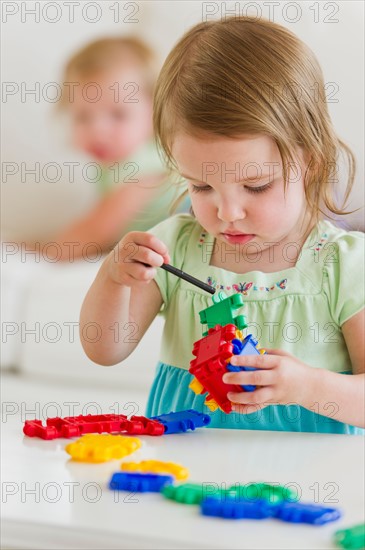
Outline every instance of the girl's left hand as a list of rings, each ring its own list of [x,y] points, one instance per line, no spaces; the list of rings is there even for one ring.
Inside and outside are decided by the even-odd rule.
[[[266,349],[266,354],[258,355],[236,355],[231,358],[230,363],[236,366],[254,367],[261,370],[250,371],[232,372],[223,374],[223,382],[238,385],[254,385],[258,387],[252,392],[243,391],[238,393],[228,392],[227,397],[232,403],[232,411],[246,414],[253,413],[253,406],[259,406],[263,408],[271,404],[296,404],[303,405],[306,401],[310,391],[310,382],[315,369],[299,360],[289,353],[278,349]]]

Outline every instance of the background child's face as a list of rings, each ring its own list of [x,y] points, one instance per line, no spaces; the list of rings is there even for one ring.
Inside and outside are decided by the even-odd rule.
[[[289,183],[285,197],[284,191],[281,160],[279,151],[273,139],[267,136],[243,136],[237,140],[208,134],[199,138],[183,133],[177,135],[173,143],[172,152],[180,173],[186,177],[194,213],[201,225],[219,241],[229,245],[256,243],[263,250],[282,240],[295,235],[298,228],[298,223],[302,221],[305,209],[304,179],[305,165],[302,153],[298,151],[298,164],[291,170]],[[261,192],[254,191],[261,188]],[[249,179],[240,183],[245,178]]]
[[[140,71],[126,68],[104,74],[96,75],[75,87],[74,100],[70,102],[70,109],[72,118],[73,140],[75,146],[87,153],[101,163],[110,163],[128,158],[133,153],[147,140],[152,136],[152,100],[144,91],[141,84],[143,80]]]

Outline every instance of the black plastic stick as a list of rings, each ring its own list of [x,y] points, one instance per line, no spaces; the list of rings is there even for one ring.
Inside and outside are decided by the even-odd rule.
[[[203,282],[188,274],[181,270],[174,267],[169,264],[163,264],[159,267],[185,280],[190,283],[211,294],[215,294],[215,289]]]

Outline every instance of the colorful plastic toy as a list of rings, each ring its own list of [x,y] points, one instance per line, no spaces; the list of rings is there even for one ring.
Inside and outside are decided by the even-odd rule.
[[[212,297],[214,304],[211,306],[199,312],[200,322],[208,326],[208,330],[215,327],[217,325],[221,325],[234,324],[237,328],[241,330],[247,327],[245,316],[241,315],[235,315],[235,311],[243,306],[244,304],[242,295],[237,293],[229,297],[226,296],[224,292],[219,292]],[[203,336],[207,336],[208,332],[203,332]]]
[[[146,460],[138,463],[134,462],[126,462],[122,463],[121,467],[122,471],[134,472],[138,471],[146,473],[151,473],[168,474],[174,476],[175,479],[180,480],[184,480],[188,478],[189,474],[188,469],[181,465],[172,462],[168,462],[153,460]]]
[[[246,518],[255,519],[264,519],[273,516],[274,512],[275,506],[270,504],[267,500],[258,500],[254,501],[244,500],[235,501],[234,499],[221,499],[212,497],[208,497],[201,502],[201,511],[203,515],[221,517],[227,519],[242,519]]]
[[[66,452],[71,455],[74,460],[93,463],[104,462],[115,459],[120,459],[132,453],[141,447],[141,440],[137,438],[120,435],[109,435],[104,434],[100,435],[90,434],[86,434],[76,441],[69,444],[65,447]]]
[[[336,531],[334,535],[334,541],[336,545],[342,548],[356,550],[365,548],[365,524],[359,524],[349,528]]]
[[[183,504],[190,504],[194,505],[196,504],[200,504],[204,497],[204,488],[202,484],[197,484],[185,483],[187,484],[174,485],[170,485],[163,488],[162,493],[166,498],[170,499]]]
[[[139,492],[160,492],[163,487],[173,483],[174,478],[172,476],[144,473],[118,473],[113,474],[108,487],[112,490],[119,490]]]
[[[257,349],[258,341],[250,334],[245,337],[243,341],[236,338],[232,340],[233,350],[233,355],[258,355],[266,353],[264,349]],[[228,370],[234,372],[247,371],[251,371],[258,370],[253,367],[238,366],[234,366],[229,363],[228,362],[227,367]],[[255,390],[257,386],[251,385],[242,385],[242,388],[246,391],[250,392]]]
[[[190,362],[189,372],[195,377],[192,381],[189,386],[196,394],[201,394],[208,393],[205,402],[209,409],[213,411],[219,408],[228,414],[232,409],[231,403],[227,397],[227,392],[239,392],[243,390],[239,385],[227,384],[222,381],[223,373],[227,372],[227,360],[231,358],[233,354],[233,346],[232,341],[236,335],[236,327],[230,324],[223,327],[218,325],[214,328],[209,329],[207,336],[194,343],[192,353],[197,357]]]
[[[152,419],[164,425],[166,434],[169,434],[185,432],[189,430],[194,430],[199,427],[207,426],[211,421],[210,416],[191,409],[183,411],[172,412],[154,417]]]
[[[23,429],[24,434],[30,437],[39,437],[43,439],[47,439],[79,437],[82,435],[90,433],[118,433],[125,432],[134,435],[163,435],[165,431],[164,426],[152,420],[142,416],[133,416],[129,419],[124,415],[104,414],[106,415],[91,415],[60,418],[61,417],[47,418],[45,427],[40,420],[25,421]]]
[[[283,521],[294,523],[307,523],[315,525],[321,525],[338,519],[342,516],[340,510],[333,508],[329,508],[317,505],[297,502],[284,502],[284,501],[278,505],[275,510],[275,517]]]
[[[235,498],[239,500],[247,500],[251,501],[264,500],[274,504],[280,503],[283,501],[288,501],[293,502],[298,501],[298,493],[287,487],[279,485],[275,485],[264,483],[250,483],[252,484],[240,485],[236,484],[223,491],[222,494],[226,494],[228,497]]]

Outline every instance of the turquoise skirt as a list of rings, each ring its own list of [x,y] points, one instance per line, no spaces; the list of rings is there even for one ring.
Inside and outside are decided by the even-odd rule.
[[[147,403],[146,416],[150,417],[171,412],[192,409],[210,415],[212,420],[209,427],[216,428],[287,431],[330,433],[364,435],[364,429],[349,425],[316,413],[297,405],[271,405],[249,414],[242,414],[234,413],[226,414],[220,410],[212,412],[204,405],[205,395],[196,395],[188,386],[194,377],[186,370],[159,362],[156,369],[156,374]]]

